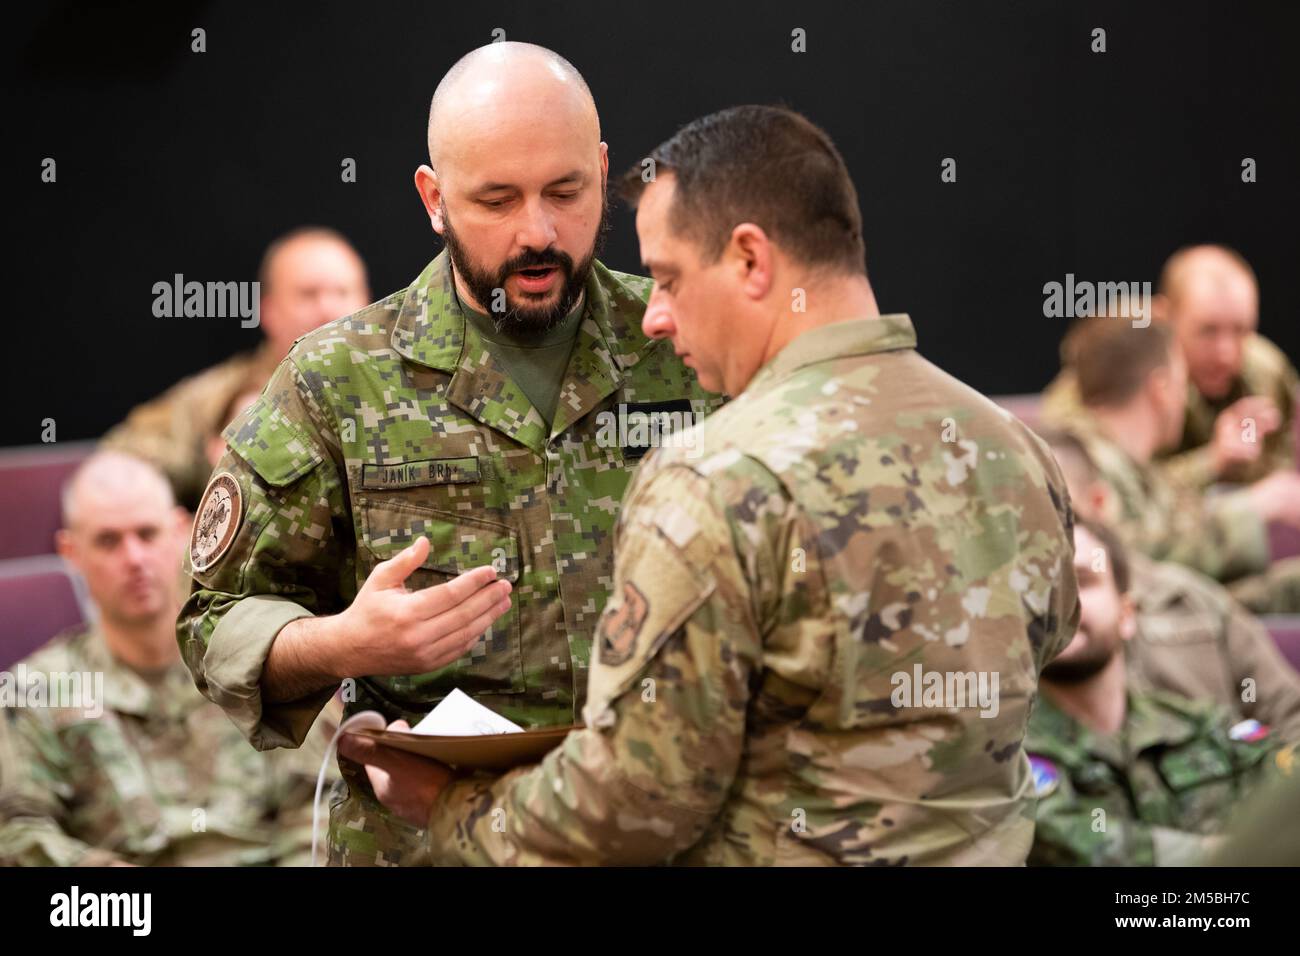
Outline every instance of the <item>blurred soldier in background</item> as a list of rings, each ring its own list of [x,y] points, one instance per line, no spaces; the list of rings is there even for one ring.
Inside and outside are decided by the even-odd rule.
[[[243,865],[306,864],[310,855],[312,798],[324,740],[314,735],[312,748],[270,756],[253,749],[220,709],[199,695],[180,659],[173,623],[180,603],[177,573],[188,523],[162,475],[146,463],[117,452],[99,452],[86,461],[69,482],[64,495],[64,528],[58,535],[58,551],[84,578],[98,611],[98,622],[59,636],[14,669],[47,686],[47,696],[0,708],[0,863],[26,865]],[[65,699],[54,688],[71,685],[66,675],[79,675],[78,699]]]
[[[1273,727],[1282,739],[1300,740],[1300,675],[1290,666],[1263,625],[1216,582],[1193,569],[1171,562],[1155,561],[1134,550],[1127,553],[1138,622],[1137,630],[1126,651],[1130,683],[1135,689],[1165,691],[1187,698],[1212,701],[1239,719],[1254,718]],[[1113,513],[1113,489],[1101,479],[1082,445],[1069,433],[1047,429],[1042,432],[1064,474],[1076,516],[1096,522]]]
[[[1077,633],[1062,653],[1044,669],[1026,743],[1039,799],[1031,865],[1187,865],[1199,862],[1218,845],[1232,809],[1259,782],[1278,774],[1281,740],[1256,719],[1235,722],[1214,705],[1160,692],[1144,693],[1128,686],[1124,649],[1139,625],[1129,594],[1130,584],[1124,547],[1108,529],[1080,518],[1075,529],[1075,567],[1082,610]]]
[[[103,446],[136,454],[161,468],[171,483],[178,501],[189,510],[195,509],[211,471],[205,445],[205,437],[225,426],[220,420],[235,393],[251,389],[259,392],[296,339],[331,320],[364,307],[370,296],[364,263],[348,241],[335,231],[319,227],[303,227],[276,240],[266,249],[260,269],[260,323],[265,339],[255,351],[238,354],[175,385],[164,394],[132,410],[127,419],[104,436]]]
[[[1185,416],[1187,368],[1167,322],[1137,329],[1123,317],[1096,317],[1082,320],[1069,332],[1063,350],[1080,393],[1081,407],[1065,426],[1082,444],[1100,476],[1113,492],[1104,519],[1130,547],[1151,557],[1185,564],[1229,585],[1235,597],[1256,613],[1300,611],[1300,558],[1271,564],[1267,524],[1274,520],[1300,528],[1300,473],[1278,470],[1250,486],[1229,493],[1205,495],[1169,480],[1153,461],[1158,450],[1178,444]]]
[[[1295,470],[1294,401],[1300,381],[1293,366],[1278,348],[1258,333],[1259,293],[1254,271],[1239,254],[1223,246],[1205,245],[1181,249],[1164,264],[1153,306],[1156,320],[1168,320],[1188,372],[1187,402],[1181,439],[1160,453],[1163,466],[1172,479],[1199,491],[1216,482],[1252,483],[1275,470]],[[1068,366],[1044,392],[1043,419],[1052,424],[1067,424],[1080,405],[1077,381]]]

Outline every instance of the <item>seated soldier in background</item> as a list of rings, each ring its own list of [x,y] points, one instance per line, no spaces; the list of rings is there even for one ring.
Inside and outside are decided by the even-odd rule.
[[[1187,403],[1181,439],[1164,452],[1162,463],[1171,479],[1201,490],[1216,482],[1248,483],[1259,480],[1275,470],[1294,470],[1296,464],[1293,427],[1295,395],[1300,379],[1284,353],[1257,332],[1259,295],[1256,277],[1249,264],[1236,252],[1223,246],[1203,245],[1180,249],[1163,266],[1152,308],[1157,321],[1168,320],[1188,369]],[[1079,409],[1078,384],[1068,366],[1044,392],[1043,417],[1048,424],[1066,425]]]
[[[260,326],[266,339],[255,351],[238,354],[177,384],[162,395],[133,409],[126,420],[105,435],[103,446],[139,455],[164,470],[178,501],[191,511],[196,507],[212,470],[205,449],[206,435],[222,430],[218,422],[236,392],[248,389],[250,381],[258,393],[297,338],[334,319],[356,311],[368,303],[370,295],[364,262],[345,238],[331,229],[305,226],[274,241],[265,252],[259,272],[260,292]]]
[[[266,755],[253,749],[222,711],[198,694],[180,658],[173,624],[181,602],[177,573],[188,524],[162,475],[148,464],[117,452],[99,452],[86,461],[70,480],[64,494],[64,529],[58,533],[58,552],[82,574],[99,612],[98,623],[60,635],[13,670],[24,682],[16,691],[29,697],[22,705],[0,708],[0,865],[281,865],[306,863],[310,855],[312,798],[323,745],[319,736],[310,752],[284,751]],[[76,700],[54,690],[72,674],[81,675]],[[31,692],[34,674],[48,689],[40,700]]]
[[[1124,645],[1140,626],[1129,594],[1129,576],[1123,546],[1107,528],[1080,518],[1075,527],[1075,567],[1081,606],[1078,632],[1060,655],[1044,669],[1026,740],[1038,801],[1034,842],[1029,859],[1031,865],[1185,865],[1196,863],[1218,846],[1232,808],[1258,783],[1277,776],[1280,739],[1254,719],[1235,723],[1215,706],[1168,694],[1142,692],[1127,685]]]
[[[1181,564],[1151,560],[1139,552],[1127,553],[1138,622],[1137,632],[1126,651],[1130,683],[1137,689],[1163,691],[1198,700],[1213,701],[1239,720],[1253,718],[1272,726],[1281,738],[1292,741],[1300,739],[1300,675],[1287,663],[1264,626],[1215,581]],[[1042,433],[1062,469],[1076,516],[1099,522],[1113,511],[1113,491],[1101,478],[1082,445],[1068,433],[1043,429]]]
[[[1246,488],[1209,497],[1169,480],[1152,461],[1160,449],[1178,444],[1186,401],[1186,367],[1167,323],[1136,328],[1125,318],[1096,317],[1080,320],[1069,333],[1063,350],[1079,389],[1081,408],[1065,428],[1080,441],[1104,482],[1115,493],[1104,519],[1130,547],[1156,559],[1182,563],[1229,585],[1235,597],[1256,613],[1300,612],[1300,559],[1289,559],[1271,567],[1267,523],[1277,521],[1300,527],[1300,473],[1278,471]]]

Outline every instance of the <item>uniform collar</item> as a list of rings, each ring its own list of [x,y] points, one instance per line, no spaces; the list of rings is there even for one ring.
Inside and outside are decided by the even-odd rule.
[[[916,348],[917,342],[915,331],[909,316],[903,312],[866,319],[859,319],[837,322],[812,329],[797,337],[760,369],[745,391],[768,388],[803,368],[837,358],[865,355]]]
[[[510,404],[500,398],[502,385],[509,381],[508,373],[464,315],[454,288],[454,280],[448,252],[444,250],[423,271],[405,295],[391,338],[394,351],[411,361],[453,375],[446,391],[447,400],[486,425],[500,431],[537,452],[543,448],[548,437],[542,417],[524,399]],[[555,413],[550,435],[559,434],[618,389],[626,373],[660,343],[645,336],[640,327],[650,280],[616,275],[595,260],[585,288],[585,307]]]
[[[90,625],[82,639],[85,666],[92,673],[104,673],[103,706],[105,710],[144,718],[178,716],[187,713],[205,701],[194,687],[184,663],[177,661],[157,685],[151,685],[131,668],[113,656],[98,625]]]

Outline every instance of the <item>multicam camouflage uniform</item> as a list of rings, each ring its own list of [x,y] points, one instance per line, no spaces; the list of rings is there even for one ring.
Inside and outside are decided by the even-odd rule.
[[[1140,463],[1103,432],[1092,417],[1082,412],[1065,427],[1080,441],[1104,482],[1111,488],[1117,503],[1117,514],[1107,518],[1126,545],[1155,559],[1183,564],[1228,585],[1235,599],[1256,613],[1284,613],[1300,611],[1300,560],[1292,559],[1270,566],[1270,549],[1266,525],[1252,505],[1245,489],[1206,496],[1169,480],[1157,466]]]
[[[191,510],[196,507],[212,470],[207,453],[207,440],[221,430],[225,423],[221,420],[238,394],[252,390],[260,390],[269,378],[279,359],[267,342],[254,351],[239,354],[178,383],[156,398],[134,408],[125,421],[110,430],[101,443],[106,448],[132,453],[155,464],[169,479],[178,502]]]
[[[1023,864],[1032,839],[1032,782],[1022,743],[1040,669],[1062,646],[1078,620],[1070,512],[1062,478],[1045,446],[1017,421],[919,356],[907,315],[834,324],[802,335],[765,366],[740,396],[696,429],[703,456],[693,462],[678,449],[658,450],[636,476],[619,525],[613,595],[601,621],[582,728],[536,765],[499,777],[456,780],[438,797],[429,826],[430,853],[436,862],[516,864]],[[915,669],[998,674],[999,707],[985,718],[969,698],[952,709],[893,694]]]
[[[80,707],[6,707],[0,710],[0,864],[52,866],[128,863],[139,865],[304,865],[310,858],[312,797],[323,748],[314,734],[311,749],[270,755],[256,752],[221,711],[197,694],[187,670],[178,664],[152,684],[112,657],[98,630],[88,629],[63,634],[23,662],[27,675],[103,674],[103,699]]]
[[[1280,742],[1267,726],[1252,720],[1232,725],[1225,713],[1211,705],[1163,693],[1145,694],[1130,690],[1124,724],[1117,735],[1098,735],[1062,711],[1044,693],[1034,712],[1026,745],[1033,763],[1039,804],[1030,865],[1148,866],[1198,864],[1218,846],[1232,808],[1262,779],[1273,775]]]
[[[1189,382],[1187,408],[1181,443],[1161,456],[1160,465],[1172,480],[1189,488],[1203,490],[1219,480],[1248,484],[1280,469],[1292,470],[1296,467],[1294,424],[1296,390],[1300,387],[1300,378],[1283,352],[1263,336],[1256,334],[1246,340],[1241,373],[1222,398],[1211,400],[1202,395],[1193,383]],[[1211,444],[1218,415],[1238,400],[1249,395],[1268,396],[1275,402],[1283,418],[1279,428],[1264,438],[1264,451],[1255,462],[1235,467],[1228,473],[1219,477],[1214,470]],[[1071,370],[1065,369],[1044,389],[1042,411],[1044,421],[1059,427],[1067,427],[1082,411],[1077,385]]]
[[[639,328],[651,282],[595,265],[585,290],[585,310],[550,430],[460,310],[445,251],[408,288],[300,339],[260,399],[226,430],[229,451],[218,466],[195,523],[199,534],[188,559],[196,584],[178,622],[178,639],[196,682],[261,749],[296,746],[332,688],[285,705],[263,701],[257,682],[277,631],[297,617],[338,613],[348,606],[373,568],[423,535],[432,541],[428,559],[406,582],[412,589],[438,584],[467,569],[491,563],[513,584],[513,607],[464,658],[434,673],[399,677],[357,677],[347,713],[370,709],[415,723],[455,687],[526,727],[574,723],[584,698],[592,636],[612,582],[613,529],[630,473],[657,437],[646,421],[661,422],[658,441],[720,404],[703,393],[667,343],[647,339]],[[331,862],[356,865],[414,863],[423,837],[377,803],[361,766],[341,760],[350,794],[331,814]]]

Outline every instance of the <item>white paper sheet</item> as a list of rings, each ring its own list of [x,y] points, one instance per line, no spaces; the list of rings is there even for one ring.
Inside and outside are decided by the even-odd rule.
[[[475,701],[458,689],[454,690],[445,698],[423,719],[411,729],[411,733],[441,736],[471,736],[522,732],[522,728]]]

